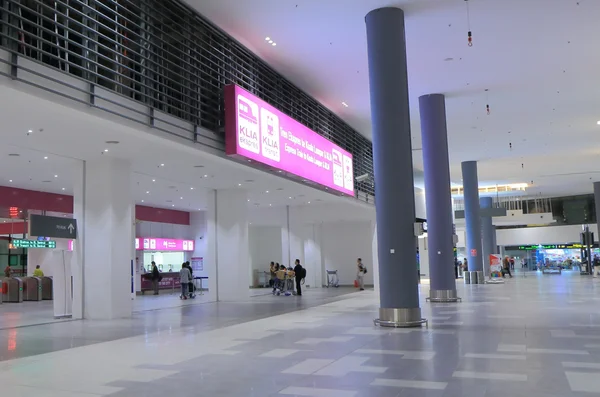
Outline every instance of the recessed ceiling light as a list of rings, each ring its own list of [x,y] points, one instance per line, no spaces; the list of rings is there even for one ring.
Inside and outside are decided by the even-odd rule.
[[[175,207],[174,203],[173,205],[172,203],[172,207]]]
[[[272,44],[272,46],[276,46],[277,45],[274,41]]]
[[[253,161],[249,159],[246,161],[251,162]]]
[[[600,121],[597,121],[597,124],[600,125]]]
[[[267,193],[269,193],[268,189],[266,192]]]
[[[265,40],[267,41],[271,40],[270,37],[266,37]]]
[[[280,173],[282,173],[282,170],[277,171]]]
[[[291,195],[289,198],[290,199],[292,199]]]
[[[108,149],[104,149],[104,152],[108,152],[109,150]]]
[[[194,187],[190,187],[190,190],[194,190]]]
[[[146,194],[149,194],[151,192],[147,191],[146,190]]]
[[[183,197],[180,197],[181,200],[183,200]]]
[[[144,200],[141,200],[142,203],[144,203]]]
[[[166,164],[162,163],[161,162],[160,167],[164,167],[165,165]]]
[[[209,175],[204,175],[204,178],[207,178],[208,176]]]
[[[250,202],[250,199],[246,200],[249,202]]]
[[[154,180],[153,178],[152,182],[156,182],[155,178]]]
[[[270,39],[267,41],[271,44],[274,42],[272,41],[274,40]]]
[[[272,206],[272,204],[269,204],[269,206]]]
[[[309,200],[308,204],[312,203],[310,202]]]
[[[44,160],[47,160],[48,158],[48,156],[46,156],[45,155]]]
[[[241,182],[240,184],[239,182],[238,186],[242,186]]]
[[[344,107],[348,107],[349,106],[346,102],[342,102],[342,104]]]
[[[14,181],[11,179],[8,181],[12,183]]]
[[[33,133],[33,130],[29,129],[31,130],[28,130],[28,133]]]
[[[54,175],[55,178],[58,178],[58,175]]]
[[[62,187],[62,191],[65,191],[67,189],[63,188]]]

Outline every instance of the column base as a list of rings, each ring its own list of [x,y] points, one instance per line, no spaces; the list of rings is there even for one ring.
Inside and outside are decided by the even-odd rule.
[[[458,297],[456,290],[430,290],[430,296],[426,300],[426,301],[442,303],[447,302],[462,302],[462,298]]]
[[[374,325],[383,327],[402,328],[419,327],[425,324],[428,328],[428,321],[421,317],[421,308],[380,308],[379,310],[380,318],[374,320]]]

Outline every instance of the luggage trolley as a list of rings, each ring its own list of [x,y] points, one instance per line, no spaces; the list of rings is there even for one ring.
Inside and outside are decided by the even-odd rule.
[[[338,271],[336,270],[326,270],[327,276],[327,288],[332,287],[338,288],[339,286],[339,282]]]

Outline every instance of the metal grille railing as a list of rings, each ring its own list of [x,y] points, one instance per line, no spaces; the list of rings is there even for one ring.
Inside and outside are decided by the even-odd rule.
[[[0,46],[16,55],[25,57],[56,69],[90,83],[90,98],[95,85],[218,134],[218,139],[223,140],[223,87],[228,84],[237,84],[346,150],[354,156],[354,175],[373,174],[371,142],[354,130],[330,111],[285,79],[247,49],[183,4],[175,0],[0,0]],[[356,190],[374,197],[373,184],[355,183]]]

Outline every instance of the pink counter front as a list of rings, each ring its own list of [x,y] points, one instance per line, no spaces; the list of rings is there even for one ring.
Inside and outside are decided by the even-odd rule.
[[[159,283],[159,290],[163,290],[167,289],[172,290],[176,290],[180,288],[180,276],[179,272],[164,272],[160,274],[162,279]],[[141,292],[143,293],[146,291],[152,291],[153,287],[151,277],[151,273],[147,273],[142,275],[141,280]]]

